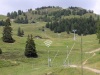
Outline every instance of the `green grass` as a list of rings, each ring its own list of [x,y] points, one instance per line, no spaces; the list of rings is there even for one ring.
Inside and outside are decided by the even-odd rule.
[[[53,71],[53,75],[81,75],[81,70],[77,68],[65,68],[61,67],[63,68],[55,68]],[[83,70],[84,74],[85,75],[97,75],[94,73],[89,71]]]
[[[5,20],[7,17],[3,15],[0,15],[0,20]]]
[[[77,35],[77,37],[76,41],[74,41],[73,40],[73,34],[68,35],[66,32],[61,33],[61,34],[59,37],[57,33],[54,33],[48,29],[46,29],[46,32],[44,32],[40,30],[45,24],[45,22],[39,22],[41,23],[31,24],[18,24],[12,23],[13,33],[13,38],[16,40],[14,44],[13,42],[12,44],[2,42],[2,39],[0,38],[0,47],[3,51],[3,53],[4,54],[0,55],[0,67],[3,67],[1,68],[0,69],[0,75],[46,75],[46,73],[52,72],[52,75],[79,75],[81,74],[81,70],[77,68],[65,68],[63,65],[67,54],[67,50],[70,51],[74,43],[75,42],[75,45],[70,54],[69,59],[70,64],[74,64],[79,65],[81,64],[81,53],[80,43],[81,37]],[[32,33],[33,37],[37,35],[44,37],[42,38],[44,39],[39,39],[34,38],[36,44],[37,54],[38,52],[39,57],[34,59],[35,58],[27,58],[24,56],[25,44],[27,39],[27,35]],[[91,35],[83,36],[83,61],[84,61],[89,57],[91,57],[91,54],[86,54],[85,52],[91,51],[95,49],[100,48],[100,44],[98,44],[98,41],[95,34],[93,35]],[[100,53],[97,53],[97,55],[89,60],[87,64],[85,65],[89,66],[99,69],[100,69],[99,57]],[[48,49],[50,52],[50,58],[53,60],[54,57],[58,50],[59,50],[58,54],[56,58],[52,63],[52,67],[48,68],[48,61],[47,63],[48,55]],[[18,27],[22,27],[20,28],[23,29],[25,34],[24,37],[18,37],[17,34]],[[45,46],[44,41],[48,40],[52,40],[53,41],[50,47],[49,48]],[[96,74],[90,71],[84,70],[84,75],[96,75]],[[2,36],[2,31],[3,27],[0,27],[0,37],[3,37]],[[68,46],[68,49],[65,47]],[[94,67],[94,65],[98,65],[96,66]],[[49,38],[47,39],[45,39],[44,38]]]
[[[100,58],[100,51],[96,53],[96,57],[95,55],[91,60],[90,58],[87,64],[88,65],[97,69],[100,69],[100,60],[99,62]]]

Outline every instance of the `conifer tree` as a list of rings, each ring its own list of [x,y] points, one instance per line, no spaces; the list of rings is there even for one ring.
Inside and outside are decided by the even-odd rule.
[[[24,31],[22,30],[21,29],[19,26],[18,30],[17,35],[21,37],[24,35]]]
[[[22,36],[21,32],[21,28],[19,26],[18,31],[17,35],[19,36]]]
[[[27,57],[32,57],[37,58],[39,56],[37,54],[35,45],[32,35],[29,36],[29,34],[26,42],[25,53],[26,58]]]
[[[24,31],[22,29],[21,33],[23,37],[24,34]]]
[[[7,18],[5,24],[4,28],[3,29],[3,35],[2,40],[5,42],[9,43],[13,43],[15,41],[12,37],[12,30],[10,20],[11,19]]]
[[[0,54],[2,54],[2,51],[0,47]]]
[[[100,22],[98,22],[97,25],[97,37],[99,40],[99,45],[100,43]]]

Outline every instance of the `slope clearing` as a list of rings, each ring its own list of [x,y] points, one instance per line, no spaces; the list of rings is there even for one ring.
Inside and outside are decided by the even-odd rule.
[[[0,38],[0,47],[3,51],[3,53],[4,54],[0,55],[0,75],[45,75],[49,73],[51,73],[51,75],[79,75],[81,74],[81,70],[78,68],[66,68],[63,66],[67,55],[67,52],[70,52],[70,50],[72,51],[71,52],[70,54],[68,59],[69,60],[69,64],[71,65],[75,64],[79,66],[81,63],[81,53],[80,43],[81,37],[77,35],[75,36],[77,37],[76,41],[73,40],[73,34],[69,34],[69,35],[65,32],[64,32],[60,34],[54,33],[48,29],[45,28],[45,31],[42,31],[42,29],[45,24],[45,22],[38,22],[40,23],[30,24],[18,24],[12,23],[13,33],[13,38],[17,41],[14,43],[10,44],[2,42],[2,39]],[[84,61],[93,55],[92,54],[88,54],[84,52],[90,52],[96,49],[100,48],[100,46],[98,43],[98,41],[95,34],[93,35],[91,35],[83,36],[83,61]],[[32,34],[33,36],[37,36],[37,35],[42,37],[44,39],[40,39],[34,38],[36,45],[37,52],[39,56],[40,57],[33,59],[35,58],[26,58],[24,55],[25,44],[27,39],[27,35],[29,34]],[[96,69],[100,69],[100,63],[99,58],[100,54],[98,51],[95,56],[87,61],[89,62],[85,64],[87,65],[85,66],[91,66],[91,67]],[[23,29],[25,33],[24,37],[18,37],[17,34],[18,27],[22,27],[20,28]],[[46,41],[47,40],[51,40],[52,42],[51,46],[49,48],[45,46],[44,41]],[[88,70],[84,70],[84,74],[87,75],[95,75],[97,74],[93,72]],[[48,49],[50,52],[51,63],[52,67],[48,67]],[[0,37],[3,37],[2,36],[2,31],[3,27],[0,27]],[[74,42],[75,44],[72,50],[71,49],[73,47]],[[57,55],[55,59],[54,58],[57,53]],[[68,64],[68,61],[67,62],[66,60],[66,64]],[[55,60],[52,62],[53,58]],[[58,51],[59,49],[59,53]]]

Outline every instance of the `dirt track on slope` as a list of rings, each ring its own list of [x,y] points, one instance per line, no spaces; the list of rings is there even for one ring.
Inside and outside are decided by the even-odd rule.
[[[94,54],[91,56],[93,57],[90,57],[84,61],[82,65],[83,65],[83,69],[85,69],[89,70],[98,74],[100,74],[100,70],[88,67],[89,66],[85,66],[85,65],[89,59],[93,58],[96,54],[95,52],[96,52],[100,51],[100,48],[94,50],[93,51],[87,52],[86,53]],[[76,68],[81,68],[81,66],[75,65],[68,65],[69,67]]]

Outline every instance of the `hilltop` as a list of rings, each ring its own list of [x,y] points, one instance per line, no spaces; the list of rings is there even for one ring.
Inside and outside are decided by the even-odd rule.
[[[55,32],[53,33],[59,33],[64,32],[66,31],[69,35],[70,31],[72,33],[74,29],[76,29],[78,34],[78,35],[85,34],[83,35],[91,34],[95,34],[96,32],[96,28],[97,20],[99,20],[100,16],[96,14],[91,10],[87,10],[83,8],[79,7],[72,7],[72,6],[65,9],[61,7],[55,6],[57,7],[53,6],[43,6],[45,7],[36,8],[35,10],[31,9],[28,9],[28,11],[24,12],[22,10],[14,11],[10,13],[7,13],[7,18],[8,16],[11,20],[13,22],[21,24],[27,24],[39,22],[45,22],[47,23],[45,27],[50,29],[50,30]],[[3,23],[1,20],[0,24],[1,23],[0,25],[4,24]]]
[[[95,34],[96,32],[96,28],[97,20],[99,20],[100,16],[96,14],[91,10],[87,10],[83,8],[79,7],[72,7],[72,6],[65,9],[61,7],[55,6],[57,7],[53,6],[43,6],[45,7],[36,8],[35,10],[31,9],[28,9],[28,11],[24,12],[21,10],[16,11],[9,13],[7,13],[7,18],[8,16],[11,20],[12,21],[16,23],[23,24],[27,24],[39,22],[47,22],[46,26],[44,27],[48,28],[55,33],[67,32],[69,35],[70,31],[72,33],[75,28],[77,30],[77,34],[79,35],[84,34],[84,35],[91,34]]]
[[[6,15],[12,19],[14,19],[14,22],[19,23],[27,24],[28,23],[34,23],[38,21],[45,21],[46,22],[51,21],[55,19],[57,20],[61,18],[67,18],[82,17],[89,17],[91,14],[94,18],[95,17],[99,16],[94,13],[93,12],[92,10],[88,10],[78,7],[69,7],[65,9],[61,7],[49,6],[45,7],[47,6],[43,7],[37,8],[35,10],[31,9],[28,9],[28,11],[24,12],[22,10],[14,11],[10,13],[6,13],[8,14]]]

